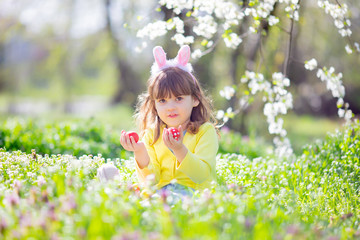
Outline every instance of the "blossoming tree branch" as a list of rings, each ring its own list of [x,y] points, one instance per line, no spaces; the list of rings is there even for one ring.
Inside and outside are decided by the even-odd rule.
[[[238,96],[238,104],[234,107],[230,107],[225,111],[219,110],[216,117],[225,123],[249,105],[250,100],[256,95],[261,95],[264,102],[263,112],[267,120],[269,133],[274,135],[275,153],[280,157],[291,156],[293,152],[287,133],[283,126],[281,115],[287,114],[288,110],[293,108],[293,96],[287,89],[290,85],[291,80],[288,76],[289,61],[301,61],[307,70],[312,71],[317,70],[316,76],[326,84],[326,88],[331,91],[333,97],[337,99],[338,116],[350,122],[353,116],[348,103],[344,102],[345,90],[342,81],[342,72],[336,72],[334,67],[320,67],[315,55],[311,60],[299,59],[292,59],[293,30],[295,25],[299,22],[300,12],[304,0],[266,0],[262,1],[256,0],[231,1],[221,0],[158,0],[160,7],[157,11],[171,11],[173,15],[168,19],[151,22],[137,32],[137,36],[145,39],[142,48],[146,47],[146,40],[153,40],[170,32],[173,41],[180,46],[186,44],[192,45],[192,58],[197,59],[211,52],[222,40],[228,48],[237,49],[244,39],[249,37],[266,35],[268,28],[279,27],[288,37],[288,45],[285,49],[283,67],[282,71],[266,75],[272,76],[271,79],[266,79],[264,74],[253,69],[246,69],[240,81],[240,85],[247,85],[247,90],[240,92],[240,86],[235,85],[226,87],[220,91],[220,95],[230,101],[234,97]],[[359,43],[352,39],[351,21],[348,5],[338,0],[331,1],[323,0],[318,0],[317,5],[327,17],[333,18],[334,26],[344,39],[343,44],[347,54],[360,53]],[[191,34],[185,34],[185,28],[191,29]]]

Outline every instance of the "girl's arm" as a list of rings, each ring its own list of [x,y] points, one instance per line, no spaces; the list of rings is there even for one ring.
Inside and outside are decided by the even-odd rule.
[[[143,142],[140,142],[138,143],[143,145],[143,147],[137,151],[134,151],[134,155],[140,169],[142,169],[148,166],[150,162],[150,158],[147,151],[145,146]]]
[[[122,131],[121,138],[120,136],[120,141],[125,150],[133,151],[136,162],[135,167],[136,165],[136,171],[140,182],[146,182],[148,175],[154,175],[156,184],[160,180],[160,166],[156,158],[154,147],[150,144],[152,141],[150,132],[146,132],[142,140],[136,143],[132,137],[127,136],[125,131]]]

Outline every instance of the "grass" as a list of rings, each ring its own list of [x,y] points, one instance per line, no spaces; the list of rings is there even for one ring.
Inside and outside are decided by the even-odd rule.
[[[96,170],[106,160],[98,156],[84,156],[77,158],[66,155],[43,156],[35,153],[27,154],[0,150],[0,238],[10,239],[23,238],[47,239],[54,238],[89,239],[290,239],[355,239],[360,237],[360,181],[359,155],[360,141],[360,124],[358,123],[341,131],[329,135],[323,140],[306,146],[302,155],[292,159],[280,159],[268,157],[256,158],[252,160],[243,155],[231,153],[219,154],[217,160],[217,181],[211,188],[202,192],[196,192],[193,198],[186,197],[182,198],[165,191],[156,192],[151,184],[137,185],[133,161],[127,159],[114,161],[121,173],[118,179],[105,183],[100,183],[95,176]]]

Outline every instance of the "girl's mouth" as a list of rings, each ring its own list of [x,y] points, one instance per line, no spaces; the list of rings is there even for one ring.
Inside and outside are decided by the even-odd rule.
[[[174,118],[178,116],[178,114],[171,114],[167,116],[170,118]]]

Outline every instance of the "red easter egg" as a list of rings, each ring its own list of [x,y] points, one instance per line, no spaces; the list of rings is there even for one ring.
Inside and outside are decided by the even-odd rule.
[[[170,127],[172,128],[169,128],[169,130],[173,136],[175,140],[179,140],[180,136],[180,133],[178,129],[174,127]]]
[[[127,136],[132,137],[133,137],[133,138],[135,141],[137,143],[139,139],[139,137],[137,133],[133,131],[131,131],[127,133]]]

